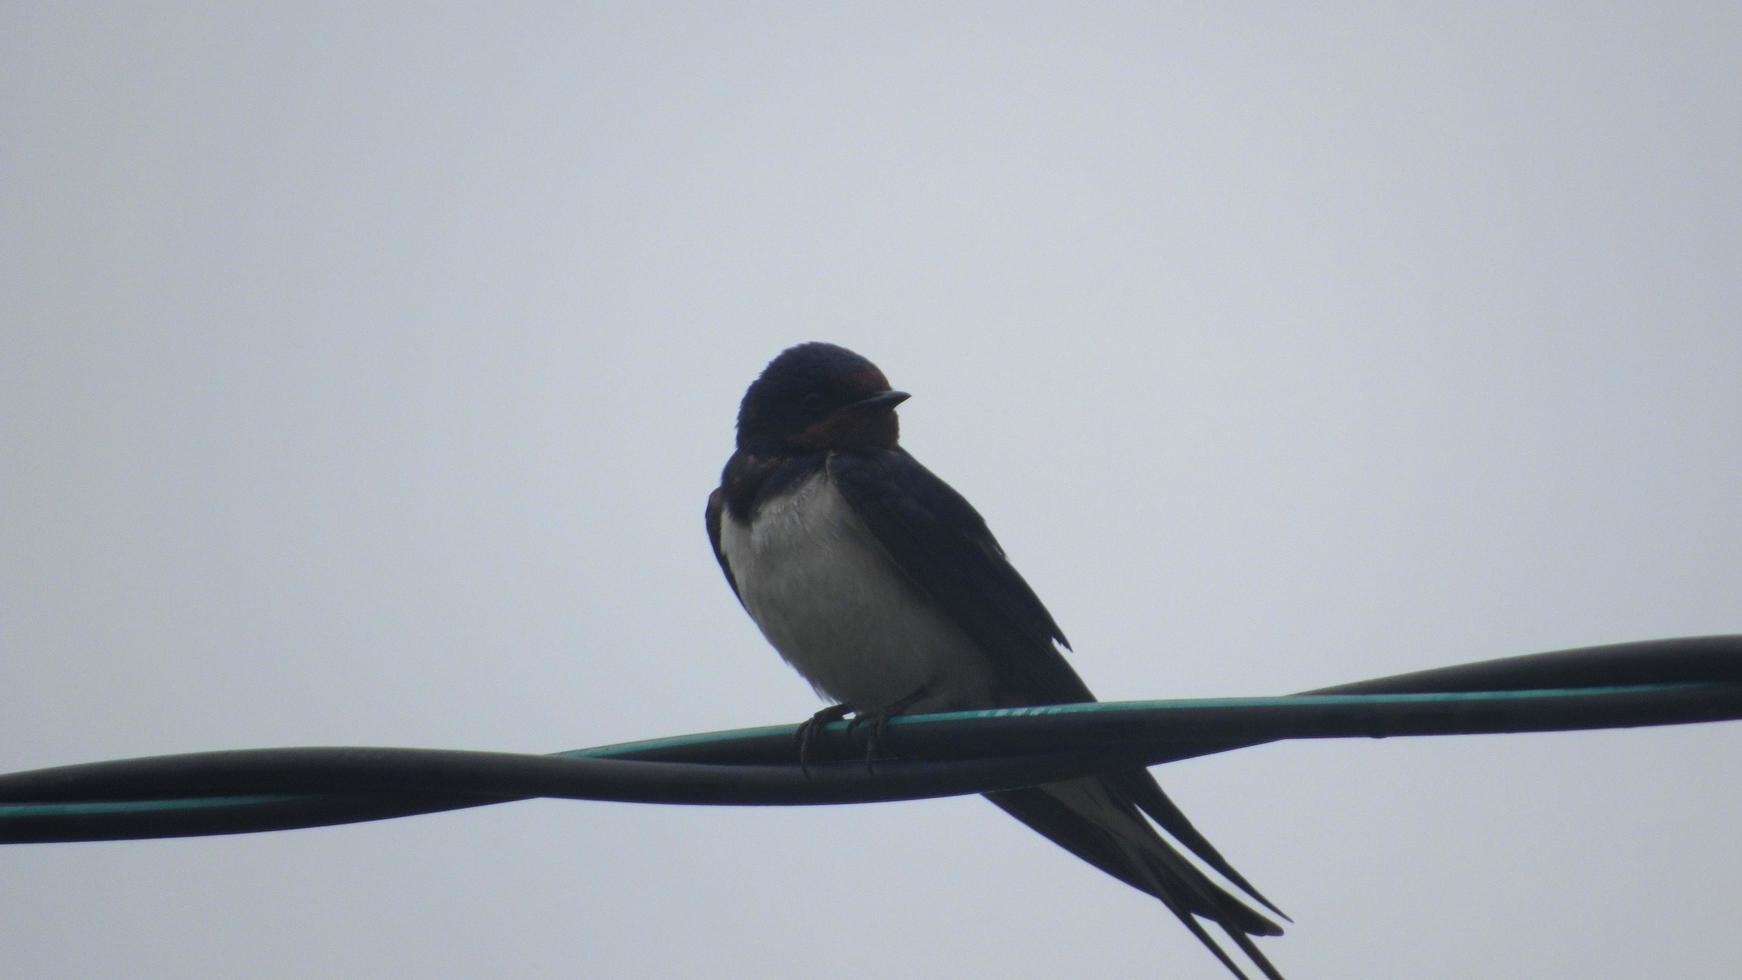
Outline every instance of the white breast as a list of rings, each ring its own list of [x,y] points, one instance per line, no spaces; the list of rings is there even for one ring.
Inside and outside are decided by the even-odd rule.
[[[722,514],[721,546],[745,606],[771,644],[823,695],[866,711],[887,707],[924,689],[925,695],[906,710],[919,711],[994,706],[994,679],[990,664],[970,638],[909,583],[823,472],[763,504],[749,525]]]

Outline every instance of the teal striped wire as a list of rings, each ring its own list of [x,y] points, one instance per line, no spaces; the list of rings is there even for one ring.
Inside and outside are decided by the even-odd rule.
[[[1712,686],[1704,683],[1654,683],[1646,684],[1523,690],[1378,694],[1334,694],[1081,703],[955,712],[890,719],[891,732],[913,725],[968,723],[982,719],[1087,715],[1119,711],[1185,712],[1228,709],[1261,712],[1276,708],[1349,706],[1380,707],[1389,705],[1470,703],[1491,704],[1532,699],[1626,695],[1694,689]],[[207,811],[320,798],[310,794],[252,794],[169,799],[0,804],[0,821],[31,818]],[[751,728],[689,734],[564,751],[553,755],[575,758],[607,759],[650,754],[673,755],[704,747],[773,738],[792,738],[794,726],[766,726]],[[847,722],[832,722],[826,730],[844,733]],[[1278,736],[1265,736],[1264,741],[1276,740]]]

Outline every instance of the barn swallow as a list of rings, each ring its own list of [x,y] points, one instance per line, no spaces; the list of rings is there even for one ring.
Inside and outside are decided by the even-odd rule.
[[[1008,560],[976,509],[900,447],[896,407],[907,399],[871,361],[839,346],[812,341],[779,353],[746,392],[738,412],[736,446],[707,505],[706,522],[716,558],[743,607],[782,657],[841,711],[879,723],[894,714],[1090,702],[1096,699],[1060,652],[1070,645],[1046,608]],[[1165,840],[1144,814],[1259,904],[1287,918],[1232,868],[1163,793],[1146,768],[985,794],[993,803],[1081,859],[1163,903],[1237,977],[1247,977],[1198,919],[1218,925],[1267,978],[1282,978],[1249,937],[1281,935],[1281,927],[1217,884]]]

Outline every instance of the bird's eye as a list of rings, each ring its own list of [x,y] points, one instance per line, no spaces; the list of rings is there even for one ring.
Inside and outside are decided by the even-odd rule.
[[[800,400],[800,407],[808,411],[816,409],[822,403],[823,397],[821,393],[817,391],[812,391],[805,394]]]

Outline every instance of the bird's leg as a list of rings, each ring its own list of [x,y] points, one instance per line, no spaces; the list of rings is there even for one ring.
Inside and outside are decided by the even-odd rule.
[[[930,693],[924,686],[891,704],[872,712],[856,712],[848,722],[848,732],[849,738],[862,723],[870,726],[866,741],[866,753],[865,758],[867,773],[874,773],[874,762],[891,718],[904,713],[906,709]]]
[[[802,773],[808,778],[809,774],[808,764],[818,736],[823,727],[832,722],[840,720],[854,710],[848,704],[836,704],[818,711],[809,719],[799,725],[795,735]]]

